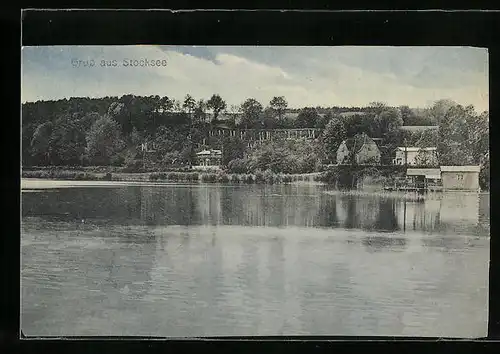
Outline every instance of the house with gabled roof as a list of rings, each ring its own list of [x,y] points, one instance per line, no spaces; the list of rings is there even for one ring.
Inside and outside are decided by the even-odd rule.
[[[350,164],[354,158],[355,163],[361,165],[365,164],[369,165],[376,164],[380,164],[381,156],[380,150],[374,140],[364,133],[358,134],[352,138],[348,138],[342,142],[337,150],[337,164]]]

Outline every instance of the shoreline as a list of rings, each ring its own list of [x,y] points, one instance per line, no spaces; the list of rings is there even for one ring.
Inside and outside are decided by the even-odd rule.
[[[76,170],[51,169],[53,170],[23,170],[20,178],[24,179],[45,180],[78,182],[88,181],[97,182],[146,182],[164,184],[187,184],[209,183],[232,184],[285,184],[299,182],[310,184],[325,184],[317,179],[322,174],[318,172],[305,174],[289,174],[275,173],[268,171],[242,174],[230,173],[223,171],[213,172],[209,171],[169,172],[88,172]]]

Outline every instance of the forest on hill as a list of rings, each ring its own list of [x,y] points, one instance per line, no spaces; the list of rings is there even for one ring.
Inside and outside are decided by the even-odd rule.
[[[167,97],[126,95],[119,97],[61,99],[56,101],[27,102],[22,105],[22,166],[124,166],[133,169],[143,165],[140,147],[143,142],[153,143],[156,147],[155,159],[157,167],[168,167],[171,163],[191,164],[198,149],[209,147],[224,148],[223,164],[239,170],[244,166],[260,169],[271,168],[278,172],[288,171],[293,166],[291,173],[303,173],[318,169],[322,163],[334,161],[337,148],[344,139],[363,133],[380,140],[382,163],[390,163],[396,146],[437,146],[441,164],[452,165],[481,164],[489,167],[489,113],[477,113],[472,106],[465,107],[449,100],[438,101],[428,108],[412,109],[407,106],[393,107],[376,102],[364,107],[307,107],[300,109],[289,109],[285,97],[275,97],[265,106],[254,98],[247,99],[241,105],[228,107],[223,98],[215,94],[207,100],[197,100],[188,94],[182,102]],[[286,144],[270,142],[247,152],[246,143],[237,137],[208,139],[210,130],[218,127],[241,129],[315,128],[322,130],[319,138],[313,141],[299,141]],[[399,129],[403,126],[439,126],[438,130],[415,132]]]

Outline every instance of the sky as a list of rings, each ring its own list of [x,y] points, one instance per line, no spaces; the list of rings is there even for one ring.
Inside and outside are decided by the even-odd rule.
[[[374,101],[383,102],[392,106],[428,107],[438,99],[450,99],[464,105],[473,104],[478,111],[488,110],[488,49],[467,47],[374,47],[358,46],[322,47],[210,46],[136,46],[54,46],[22,48],[22,102],[78,97],[121,96],[125,94],[166,96],[181,100],[189,93],[196,99],[209,99],[212,94],[217,93],[227,102],[228,106],[240,104],[248,98],[254,98],[266,106],[274,96],[284,96],[290,108],[300,108],[308,106],[365,106]],[[141,59],[158,60],[166,65],[144,67],[124,66],[128,61]],[[102,60],[109,62],[116,61],[116,67],[101,66]],[[92,67],[77,64],[78,60],[95,63]]]

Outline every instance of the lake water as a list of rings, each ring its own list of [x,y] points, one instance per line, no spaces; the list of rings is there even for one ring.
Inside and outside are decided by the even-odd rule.
[[[482,337],[487,335],[489,250],[489,194],[449,193],[418,201],[372,195],[327,194],[324,187],[315,185],[239,186],[202,185],[142,185],[84,183],[71,187],[68,183],[23,181],[22,206],[22,271],[21,328],[27,336],[118,335],[178,336],[309,335]]]

